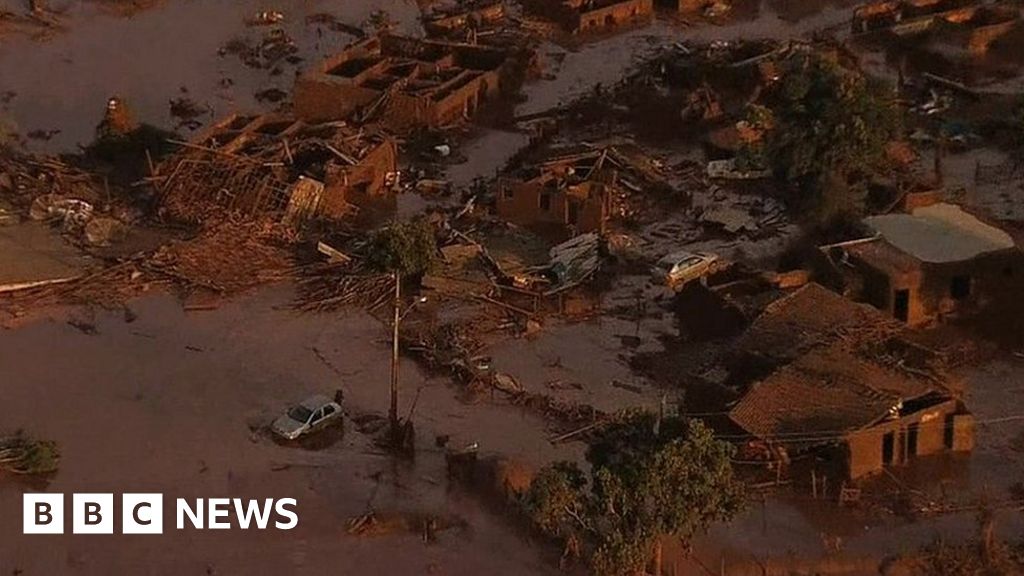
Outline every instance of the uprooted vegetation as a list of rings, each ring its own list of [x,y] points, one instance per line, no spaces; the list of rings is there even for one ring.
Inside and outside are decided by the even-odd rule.
[[[0,438],[0,471],[16,474],[44,474],[56,471],[61,457],[55,442],[33,439],[20,430],[11,435]]]
[[[896,573],[914,576],[1010,576],[1024,573],[1024,549],[1019,541],[1012,542],[999,539],[995,534],[995,507],[984,499],[978,504],[976,517],[977,531],[975,538],[957,542],[951,542],[938,538],[915,553],[891,560],[886,573]]]
[[[468,523],[463,519],[454,515],[434,514],[420,512],[400,513],[395,512],[389,513],[371,511],[349,520],[347,530],[348,535],[367,537],[385,536],[404,533],[421,535],[424,542],[431,542],[436,539],[437,533],[448,530],[465,530]]]

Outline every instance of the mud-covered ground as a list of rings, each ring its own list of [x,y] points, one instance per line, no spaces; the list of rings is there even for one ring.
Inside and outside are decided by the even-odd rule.
[[[289,309],[290,286],[268,287],[209,312],[187,313],[169,296],[150,296],[128,303],[130,311],[55,310],[45,318],[15,321],[0,315],[0,429],[24,428],[58,443],[63,455],[60,471],[43,486],[0,478],[0,519],[20,519],[22,492],[162,492],[169,497],[297,497],[300,525],[293,533],[169,531],[162,537],[22,537],[18,520],[0,521],[0,574],[164,574],[554,574],[558,553],[529,538],[492,505],[447,480],[443,453],[434,438],[447,435],[449,447],[478,443],[482,455],[500,455],[534,466],[581,455],[581,442],[550,443],[551,423],[497,395],[465,401],[463,391],[443,376],[429,376],[408,358],[401,361],[402,410],[416,398],[417,454],[414,462],[394,463],[350,419],[387,414],[390,349],[386,327],[366,313],[300,314]],[[324,11],[356,26],[383,9],[401,32],[421,36],[416,2],[397,0],[329,2],[163,0],[130,12],[112,10],[102,2],[51,1],[63,25],[40,38],[21,32],[0,34],[0,122],[24,136],[31,151],[68,152],[91,140],[108,96],[124,97],[141,121],[188,133],[225,113],[276,107],[255,93],[275,88],[287,92],[297,71],[352,40],[352,35],[306,21]],[[627,407],[655,408],[666,391],[629,368],[632,354],[662,351],[664,340],[677,333],[677,320],[640,274],[623,274],[586,318],[550,321],[532,338],[490,337],[494,368],[515,375],[526,390],[610,411]],[[850,2],[764,1],[722,26],[664,18],[642,28],[571,47],[542,43],[543,78],[527,82],[516,115],[537,114],[616,81],[652,47],[665,42],[807,37],[818,32],[847,33]],[[717,573],[723,555],[730,563],[796,554],[814,559],[834,548],[828,537],[841,536],[846,553],[878,557],[910,549],[941,534],[962,538],[974,534],[973,511],[913,519],[836,507],[782,491],[696,543],[697,557]],[[968,503],[983,492],[1000,501],[1022,475],[1024,421],[1014,419],[1024,385],[1024,361],[1010,352],[966,374],[971,390],[969,404],[981,421],[976,452],[965,462],[925,462],[904,472],[917,490],[957,492]],[[312,391],[345,390],[347,416],[343,433],[313,451],[273,442],[263,429],[284,408]],[[456,188],[493,176],[530,138],[515,128],[473,127],[459,152],[466,160],[444,168]],[[1008,160],[1000,151],[985,149],[947,159],[949,183],[969,189],[967,200],[1009,218],[1024,218],[1017,184],[977,184],[976,162],[998,164]],[[419,532],[362,538],[346,534],[347,520],[369,510],[455,517],[462,526],[441,532],[436,542],[426,543]],[[225,46],[259,43],[268,30],[244,24],[257,10],[281,10],[297,52],[261,68],[246,63]],[[780,252],[796,228],[789,226],[768,240],[704,238],[698,247],[767,261]],[[662,253],[690,223],[681,212],[639,231],[647,250]],[[1011,539],[1024,534],[1019,512],[1007,508],[999,513],[998,532]],[[200,109],[190,126],[171,113],[170,100],[187,98]],[[402,215],[420,211],[430,201],[410,194],[398,202]],[[953,484],[926,481],[937,465]],[[865,60],[886,66],[885,53],[864,51]],[[698,195],[696,202],[717,202],[719,197]]]

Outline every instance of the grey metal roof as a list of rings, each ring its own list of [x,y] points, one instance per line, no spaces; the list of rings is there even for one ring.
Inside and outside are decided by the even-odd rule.
[[[982,221],[953,204],[941,203],[915,209],[909,214],[891,214],[868,217],[864,222],[892,245],[923,262],[935,263],[956,262],[971,259],[982,254],[1015,247],[1015,242],[1006,232]]]

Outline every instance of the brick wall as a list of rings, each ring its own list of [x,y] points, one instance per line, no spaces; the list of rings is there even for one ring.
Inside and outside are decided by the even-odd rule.
[[[574,189],[565,189],[553,190],[536,181],[522,182],[507,181],[499,183],[499,190],[496,208],[499,216],[508,221],[525,226],[552,224],[568,227],[572,225],[577,233],[594,232],[603,232],[608,218],[608,207],[609,197],[607,189],[603,184],[590,182],[579,185]],[[576,221],[573,225],[572,216],[575,209]],[[547,201],[541,202],[546,195]]]
[[[379,96],[379,92],[371,89],[358,86],[320,74],[312,74],[298,78],[295,84],[293,97],[296,115],[308,122],[318,122],[333,121],[347,118],[360,107],[368,105]]]
[[[957,400],[952,399],[897,419],[884,422],[865,430],[855,432],[846,436],[848,474],[851,480],[882,471],[883,465],[883,446],[887,433],[892,435],[892,464],[903,464],[915,457],[941,453],[950,450],[946,444],[946,429],[951,426],[953,430],[953,451],[970,451],[973,447],[973,419],[971,415],[963,412]],[[911,429],[916,429],[916,449],[911,453]]]

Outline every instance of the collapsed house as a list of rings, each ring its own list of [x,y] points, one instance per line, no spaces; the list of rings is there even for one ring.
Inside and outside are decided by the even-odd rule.
[[[441,5],[433,5],[424,14],[422,19],[425,31],[432,37],[445,38],[453,38],[471,36],[476,32],[497,26],[506,19],[507,11],[503,0],[463,0]]]
[[[784,449],[791,458],[811,452],[832,457],[844,475],[852,479],[881,471],[884,466],[906,463],[919,456],[950,451],[970,451],[973,447],[973,417],[952,391],[953,385],[933,353],[901,336],[905,328],[869,306],[852,302],[816,283],[808,283],[767,305],[737,342],[736,366],[757,366],[760,374],[729,413],[730,419],[753,438]]]
[[[835,285],[855,299],[868,302],[892,317],[911,325],[919,325],[950,315],[980,308],[993,298],[1021,288],[1022,251],[1010,234],[953,204],[939,202],[913,207],[907,212],[867,217],[864,222],[876,234],[869,238],[821,247],[827,262],[826,277],[830,277]]]
[[[336,219],[344,216],[358,206],[367,206],[391,196],[388,192],[397,182],[397,148],[394,140],[381,131],[367,128],[356,129],[344,123],[310,124],[285,114],[269,114],[258,116],[232,115],[210,127],[159,166],[156,184],[163,209],[178,218],[188,221],[203,221],[211,206],[250,214],[281,216],[286,223],[297,224],[314,219]]]
[[[295,110],[300,118],[313,122],[347,119],[361,124],[376,119],[389,130],[402,131],[425,127],[440,127],[470,118],[484,102],[512,89],[512,63],[507,51],[484,46],[419,39],[382,34],[358,41],[338,54],[329,58],[297,79],[294,91]]]
[[[899,34],[926,29],[932,25],[934,18],[952,16],[972,9],[978,0],[879,0],[861,5],[854,9],[851,24],[853,34],[865,33],[886,30]]]
[[[723,0],[659,0],[658,4],[666,8],[677,11],[684,14],[701,14],[712,17],[722,14],[731,10],[731,2]]]
[[[597,273],[601,265],[603,256],[606,252],[602,238],[596,233],[586,233],[571,238],[549,249],[547,263],[526,267],[503,264],[486,255],[495,279],[493,286],[499,299],[507,303],[519,304],[536,313],[545,301],[556,299],[559,313],[565,310],[564,298],[567,292],[586,283]]]
[[[975,6],[972,10],[960,12],[952,16],[938,19],[932,28],[935,41],[960,49],[970,55],[980,55],[986,53],[992,43],[1020,27],[1021,21],[1020,9],[1017,5],[1003,4]]]
[[[863,34],[883,31],[900,37],[932,32],[943,42],[959,45],[971,54],[984,53],[992,42],[1015,28],[1020,20],[1020,8],[1010,3],[985,4],[977,0],[884,0],[865,4],[855,9],[852,21],[853,34]]]
[[[642,184],[649,184],[655,177],[647,174],[633,161],[614,146],[594,147],[564,149],[540,163],[528,166],[499,178],[497,184],[496,212],[502,219],[561,237],[588,232],[603,233],[611,217],[629,213],[627,197],[630,193],[639,191]]]
[[[646,20],[652,17],[654,12],[654,0],[527,0],[523,4],[525,10],[529,13],[553,22],[566,32],[572,34],[594,32],[610,29],[627,23]]]

